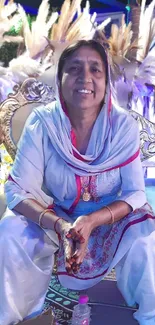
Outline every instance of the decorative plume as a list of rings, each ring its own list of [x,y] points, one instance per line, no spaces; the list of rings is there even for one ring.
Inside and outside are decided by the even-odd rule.
[[[9,1],[7,5],[5,5],[5,0],[0,0],[0,45],[1,47],[4,42],[19,42],[23,41],[23,38],[20,36],[14,36],[5,35],[5,33],[9,32],[10,29],[15,25],[19,23],[20,18],[18,14],[16,13],[15,13],[17,9],[17,5],[11,0]],[[14,14],[14,16],[11,15]]]
[[[104,31],[105,27],[111,22],[111,18],[110,17],[106,19],[100,24],[101,25],[96,26],[96,29],[99,31]]]
[[[82,12],[81,8],[81,4],[82,0],[73,0],[71,4],[71,0],[65,0],[62,6],[60,15],[57,23],[53,25],[53,27],[51,33],[51,38],[50,36],[51,41],[57,41],[55,42],[61,41],[72,42],[79,39],[86,39],[91,38],[95,30],[94,25],[94,18],[96,18],[96,15],[91,16],[89,12],[90,4],[89,6],[89,1],[86,2],[86,5]],[[76,19],[74,19],[76,13],[77,15]]]
[[[109,39],[108,38],[109,49],[110,55],[115,57],[116,56],[126,57],[128,53],[136,47],[136,41],[132,42],[132,38],[133,34],[132,29],[132,25],[131,21],[128,25],[126,25],[125,20],[125,15],[122,15],[121,25],[119,28],[116,24],[112,24],[111,29],[111,35]]]
[[[142,89],[146,84],[155,86],[155,46],[148,54],[141,64],[139,66],[135,74],[135,83],[140,85],[141,91]]]
[[[146,7],[146,0],[142,0],[141,9],[140,21],[139,26],[138,44],[137,59],[140,62],[142,62],[147,55],[149,51],[150,46],[152,42],[155,37],[155,21],[154,14],[155,0],[153,0],[147,8]]]
[[[125,17],[123,14],[120,27],[119,28],[116,24],[112,24],[111,29],[111,35],[109,39],[106,39],[103,41],[108,44],[109,50],[108,48],[108,53],[110,68],[111,77],[111,81],[115,86],[115,82],[121,78],[121,83],[125,82],[122,80],[128,80],[132,81],[132,80],[134,76],[137,65],[132,63],[131,62],[128,58],[129,54],[131,55],[131,54],[133,50],[137,50],[137,40],[132,41],[133,32],[132,31],[132,25],[131,21],[127,26],[125,22]],[[104,33],[102,33],[104,37],[105,38]]]
[[[30,57],[33,58],[43,51],[47,45],[47,41],[46,39],[48,36],[49,31],[57,19],[58,17],[58,12],[52,13],[48,20],[49,12],[49,5],[48,0],[43,0],[39,8],[38,13],[36,20],[32,23],[32,27],[30,28],[25,11],[24,10],[19,4],[18,6],[18,10],[22,19],[23,23],[24,37],[27,53],[28,52]]]

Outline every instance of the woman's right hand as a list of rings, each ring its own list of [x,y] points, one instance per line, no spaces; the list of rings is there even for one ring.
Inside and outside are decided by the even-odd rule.
[[[65,257],[65,267],[67,272],[70,273],[71,271],[71,265],[70,260],[72,255],[74,251],[74,245],[73,240],[68,239],[67,240],[66,235],[70,229],[72,225],[72,224],[60,218],[56,224],[56,232],[60,235],[61,239],[63,242]]]
[[[70,238],[67,238],[67,234],[69,233],[71,228],[73,227],[71,223],[66,221],[62,219],[59,219],[56,223],[56,232],[60,235],[61,239],[63,242],[65,257],[65,267],[67,272],[70,273],[73,271],[74,260],[72,257],[75,251],[76,246],[76,242],[79,242],[79,244],[82,240],[81,235],[78,233],[76,233],[76,241]]]

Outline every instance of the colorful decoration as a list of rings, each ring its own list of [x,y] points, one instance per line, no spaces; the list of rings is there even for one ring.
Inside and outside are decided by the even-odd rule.
[[[13,164],[13,162],[10,156],[7,152],[3,144],[2,146],[1,144],[0,149],[0,155],[1,159],[0,166],[0,194],[4,193],[4,185],[9,173],[11,168]]]

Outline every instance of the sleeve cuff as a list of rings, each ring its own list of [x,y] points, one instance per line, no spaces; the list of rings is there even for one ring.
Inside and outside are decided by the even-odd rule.
[[[35,199],[34,196],[29,193],[27,193],[27,194],[23,196],[19,195],[21,196],[16,195],[16,197],[11,201],[7,202],[7,205],[10,210],[13,210],[16,206],[18,204],[23,201],[27,199]]]
[[[123,194],[123,192],[120,197],[117,198],[117,201],[123,201],[130,205],[132,207],[133,211],[137,209],[142,207],[147,201],[145,192],[143,191],[134,191],[136,192],[131,192],[127,194],[128,193],[124,194],[126,193]]]

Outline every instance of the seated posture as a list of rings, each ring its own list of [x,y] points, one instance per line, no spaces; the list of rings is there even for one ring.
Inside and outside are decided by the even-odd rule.
[[[45,107],[38,107],[32,112],[27,121],[19,143],[15,162],[5,187],[8,208],[0,224],[0,324],[5,325],[14,324],[26,318],[41,312],[48,287],[54,262],[54,253],[58,254],[57,270],[60,282],[64,286],[73,289],[85,289],[96,284],[115,267],[118,287],[129,305],[138,304],[139,308],[134,315],[140,325],[155,325],[155,222],[152,210],[146,201],[143,174],[139,152],[139,132],[136,121],[123,109],[116,108],[111,104],[107,57],[103,47],[95,41],[78,41],[65,49],[59,60],[57,76],[58,99]]]

